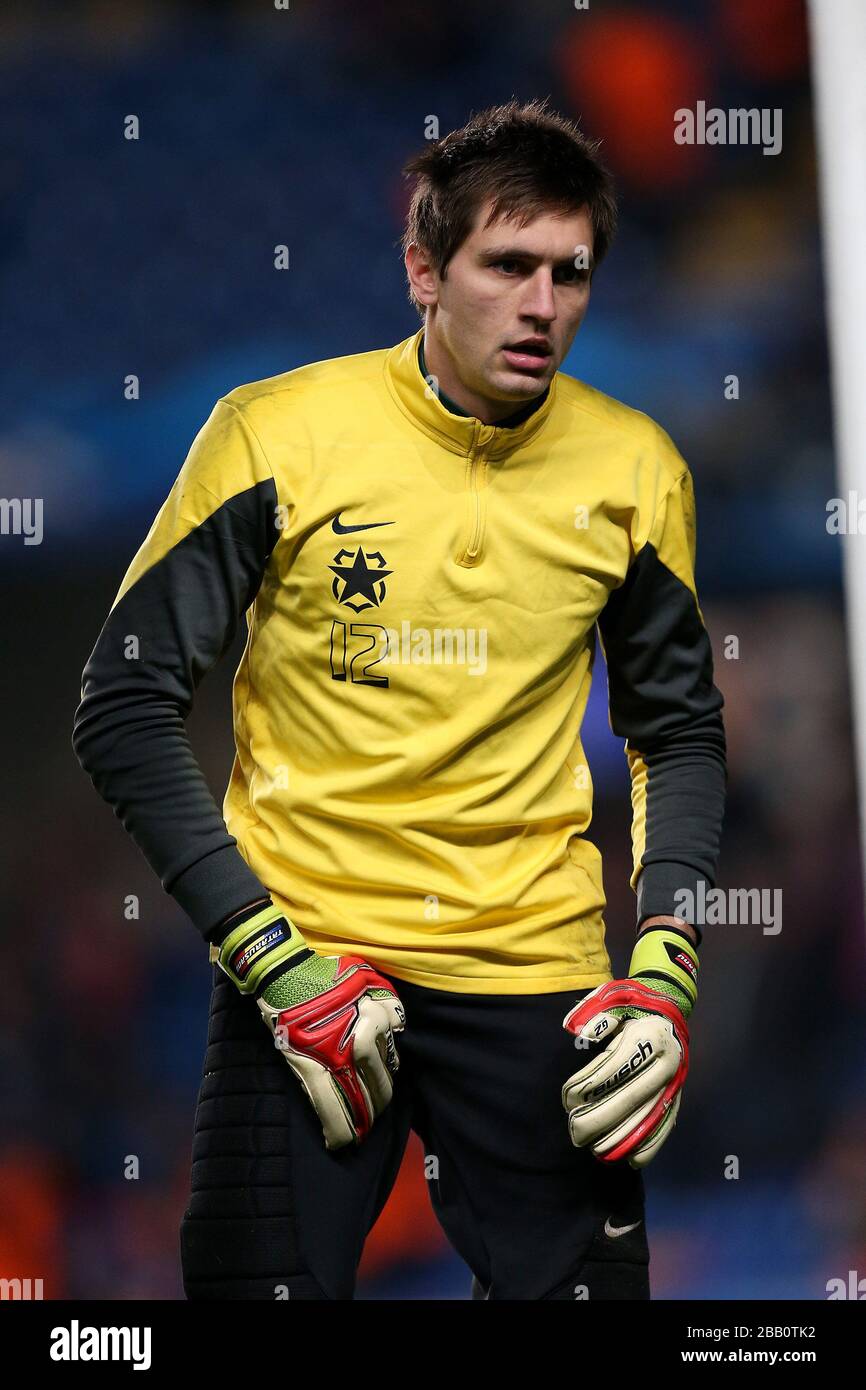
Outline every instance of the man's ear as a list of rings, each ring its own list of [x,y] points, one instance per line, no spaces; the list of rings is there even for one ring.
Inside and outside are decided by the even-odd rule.
[[[430,255],[420,244],[412,242],[407,248],[404,262],[410,285],[418,301],[427,308],[437,303],[440,278],[437,273]]]

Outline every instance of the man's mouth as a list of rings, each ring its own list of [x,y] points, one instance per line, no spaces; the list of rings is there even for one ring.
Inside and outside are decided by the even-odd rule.
[[[544,340],[528,338],[503,347],[503,352],[511,366],[519,370],[532,371],[538,371],[542,369],[552,354],[552,347]]]

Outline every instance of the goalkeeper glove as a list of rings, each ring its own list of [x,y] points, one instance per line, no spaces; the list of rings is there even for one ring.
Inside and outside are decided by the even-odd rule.
[[[627,979],[609,981],[591,992],[567,1014],[562,1025],[579,1040],[575,1045],[602,1044],[603,1049],[565,1082],[561,1093],[572,1141],[578,1148],[589,1145],[596,1158],[609,1163],[625,1157],[633,1168],[643,1167],[654,1157],[675,1126],[689,1062],[689,1035],[686,1021],[697,998],[697,949],[687,934],[672,926],[657,926],[642,932],[634,946]]]
[[[298,1077],[321,1122],[328,1150],[364,1140],[375,1118],[385,1109],[393,1093],[392,1075],[400,1066],[393,1034],[403,1030],[405,1019],[403,1007],[391,984],[367,962],[354,956],[318,955],[309,948],[296,928],[271,901],[252,905],[225,924],[221,942],[211,944],[210,959],[228,975],[243,994],[252,995],[289,1066]]]

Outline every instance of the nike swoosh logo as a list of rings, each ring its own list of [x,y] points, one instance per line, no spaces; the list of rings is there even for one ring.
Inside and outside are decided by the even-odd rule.
[[[352,525],[345,525],[340,523],[338,514],[332,521],[332,528],[335,533],[339,535],[347,534],[367,529],[394,524],[393,522],[371,523],[367,523]]]
[[[642,1223],[640,1221],[621,1227],[615,1227],[611,1225],[610,1218],[608,1218],[605,1223],[604,1231],[606,1235],[612,1238],[616,1238],[625,1234],[637,1228]]]

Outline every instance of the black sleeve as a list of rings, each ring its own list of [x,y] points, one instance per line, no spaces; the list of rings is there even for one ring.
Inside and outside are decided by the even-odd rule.
[[[695,525],[692,481],[687,469],[667,492],[648,539],[633,560],[623,584],[613,592],[597,622],[608,669],[610,725],[614,733],[624,738],[632,785],[633,888],[637,891],[637,922],[654,915],[677,915],[692,920],[675,896],[685,889],[700,903],[699,884],[714,887],[726,795],[726,741],[722,716],[723,698],[713,682],[712,652],[694,586]]]
[[[75,714],[72,742],[76,756],[170,893],[206,938],[223,918],[268,893],[239,852],[192,751],[185,727],[198,683],[232,643],[241,616],[254,602],[277,537],[277,487],[261,446],[239,408],[221,399],[195,440],[177,480],[128,571],[82,675],[81,702]]]

